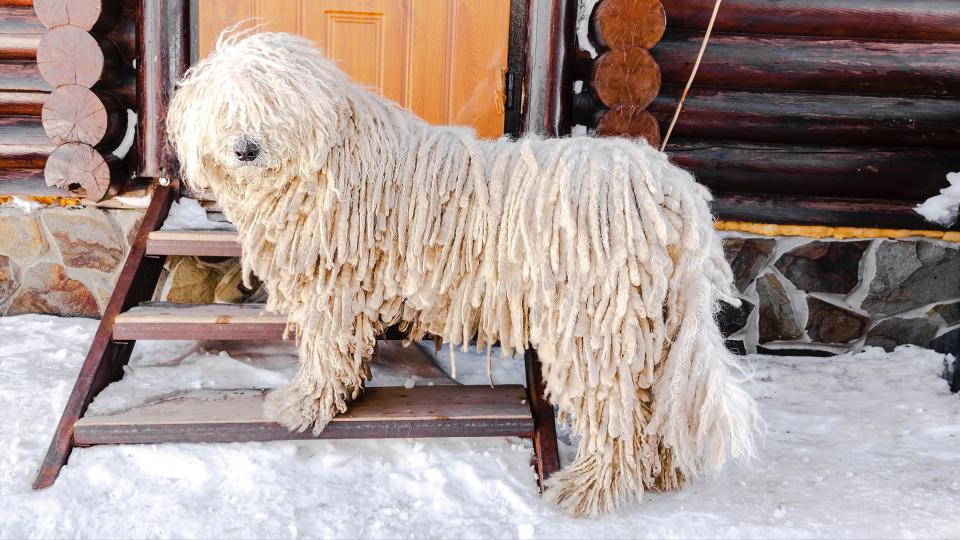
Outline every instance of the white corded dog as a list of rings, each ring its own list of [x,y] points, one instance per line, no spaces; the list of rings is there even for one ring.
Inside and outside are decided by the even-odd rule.
[[[292,429],[320,431],[361,392],[378,333],[398,323],[416,340],[429,333],[455,345],[487,347],[498,340],[505,355],[535,347],[543,364],[547,396],[580,437],[576,460],[551,478],[547,495],[574,515],[592,515],[612,509],[623,499],[639,498],[645,490],[674,488],[704,469],[718,468],[726,459],[750,457],[758,418],[755,406],[731,373],[736,361],[725,348],[713,316],[719,299],[738,303],[718,236],[712,228],[708,191],[646,143],[620,139],[478,140],[470,129],[433,126],[352,81],[307,40],[283,33],[222,37],[215,52],[190,70],[181,82],[169,110],[168,131],[181,160],[185,180],[194,188],[211,188],[239,233],[245,279],[257,274],[269,292],[268,309],[288,315],[299,345],[302,368],[289,385],[268,396],[267,414]]]

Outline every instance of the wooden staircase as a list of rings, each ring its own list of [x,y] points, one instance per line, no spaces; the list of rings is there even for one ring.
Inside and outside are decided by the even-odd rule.
[[[222,231],[158,231],[167,216],[176,187],[157,187],[99,326],[34,485],[35,489],[52,485],[74,447],[91,445],[182,442],[225,442],[306,439],[515,436],[532,438],[538,483],[542,489],[544,480],[560,467],[552,407],[544,400],[540,365],[534,350],[525,351],[527,386],[456,386],[368,388],[345,414],[337,416],[317,437],[311,431],[293,432],[262,417],[262,401],[267,391],[255,389],[193,393],[144,405],[117,414],[85,415],[88,405],[107,385],[120,379],[136,340],[283,340],[285,316],[266,312],[261,305],[182,305],[151,302],[166,255],[240,256],[235,233]]]

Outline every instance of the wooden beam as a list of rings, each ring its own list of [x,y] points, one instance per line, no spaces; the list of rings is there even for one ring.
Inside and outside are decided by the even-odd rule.
[[[87,32],[104,33],[112,29],[119,19],[123,10],[123,0],[33,0],[35,12],[40,21],[47,27],[52,29],[67,25],[79,28]]]
[[[320,434],[315,436],[311,431],[291,431],[265,418],[262,411],[265,391],[206,392],[167,399],[116,414],[84,417],[76,423],[74,437],[77,445],[183,442],[228,442],[302,439],[387,438],[509,436],[529,437],[533,435],[533,422],[523,386],[507,385],[499,387],[458,385],[408,388],[398,387],[367,388],[361,397],[351,403],[347,411],[335,417]]]
[[[92,201],[99,201],[109,196],[116,194],[128,178],[127,168],[124,162],[111,153],[101,151],[89,145],[78,142],[69,142],[59,145],[47,158],[44,168],[44,175],[47,185],[69,189]]]
[[[842,198],[762,194],[715,192],[712,208],[714,214],[724,220],[760,223],[862,227],[882,229],[931,229],[936,227],[913,210],[918,201],[873,199],[861,197]],[[960,230],[960,222],[949,229]]]
[[[699,182],[716,191],[757,194],[856,198],[868,195],[873,198],[906,201],[922,201],[947,186],[946,174],[954,170],[960,159],[960,150],[909,148],[839,147],[754,143],[731,141],[675,139],[665,149],[674,163],[692,171]],[[849,224],[839,220],[832,224]]]
[[[713,34],[697,75],[697,87],[774,91],[810,91],[840,94],[872,94],[894,96],[912,95],[960,98],[960,43],[933,43],[829,39],[812,37],[775,37],[764,35],[733,35]],[[687,81],[703,37],[702,32],[668,31],[663,40],[651,51],[662,71],[662,83],[681,86]]]
[[[137,139],[141,176],[153,178],[170,178],[179,175],[179,170],[175,153],[170,146],[165,129],[168,103],[172,97],[175,85],[189,65],[189,2],[182,0],[141,0],[141,5],[138,30],[137,86],[138,112]]]
[[[634,47],[649,49],[659,42],[666,28],[666,17],[661,0],[603,0],[597,4],[590,18],[591,41],[600,49],[620,49]]]
[[[674,130],[675,137],[695,139],[735,139],[746,141],[827,145],[960,148],[960,100],[916,97],[891,97],[826,94],[802,94],[775,92],[750,92],[703,88],[691,91],[684,104],[683,113]],[[664,129],[674,111],[680,88],[665,88],[649,108]]]
[[[112,340],[112,329],[117,315],[150,298],[158,280],[165,260],[161,257],[146,258],[145,248],[148,233],[159,228],[168,213],[173,197],[172,188],[160,186],[155,190],[150,205],[145,213],[110,299],[106,307],[85,360],[56,429],[47,454],[41,466],[34,484],[35,490],[52,485],[72,450],[74,425],[83,414],[92,399],[110,383],[119,379],[132,351],[134,342],[119,342]]]
[[[105,38],[91,34],[79,28],[71,26],[62,26],[50,30],[44,34],[37,49],[37,64],[44,79],[54,88],[69,84],[76,84],[89,88],[109,88],[122,79],[123,64],[119,50],[113,42]]]
[[[535,425],[533,439],[535,458],[535,467],[541,492],[544,490],[547,479],[560,469],[560,461],[553,407],[546,399],[541,363],[535,350],[529,349],[524,352],[526,379],[527,397]]]
[[[80,142],[92,146],[104,145],[112,149],[122,138],[127,131],[127,112],[120,100],[111,93],[90,89],[80,85],[70,84],[58,88],[51,93],[43,106],[42,119],[44,130],[50,139],[55,143]]]
[[[908,2],[891,2],[887,0],[780,0],[774,2],[752,0],[724,0],[714,26],[718,32],[772,34],[786,34],[843,38],[888,39],[898,41],[960,41],[960,0],[912,0]],[[671,28],[702,30],[706,28],[715,0],[662,0]]]
[[[177,230],[163,230],[151,233],[147,245],[147,253],[151,255],[188,255],[226,257],[239,257],[242,249],[237,241],[237,233],[233,231],[199,231]]]
[[[573,66],[576,51],[575,36],[576,0],[530,0],[528,15],[527,53],[526,72],[523,82],[525,100],[524,107],[524,133],[558,136],[569,134],[572,102]]]
[[[21,92],[0,90],[0,115],[9,115],[40,116],[43,104],[48,94],[45,92]]]
[[[160,340],[201,339],[226,340],[283,340],[287,316],[265,312],[262,304],[212,304],[196,305],[160,303],[143,304],[118,315],[113,330],[113,338],[117,340],[136,340],[141,339]]]

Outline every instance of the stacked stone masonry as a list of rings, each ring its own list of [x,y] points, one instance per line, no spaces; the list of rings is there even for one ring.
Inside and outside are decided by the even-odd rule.
[[[725,306],[718,317],[730,347],[738,351],[783,354],[804,354],[827,355],[874,346],[890,350],[900,345],[912,344],[952,353],[960,351],[960,248],[957,244],[925,239],[889,240],[817,240],[795,237],[768,238],[724,232],[724,248],[733,270],[736,284],[744,303],[741,307]]]
[[[724,247],[743,301],[741,307],[726,306],[717,317],[730,347],[738,351],[828,355],[873,345],[889,349],[904,344],[914,344],[954,353],[960,348],[960,245],[933,240],[818,240],[796,237],[771,238],[724,232]],[[36,313],[97,317],[106,304],[143,212],[132,210],[103,210],[95,208],[40,208],[29,212],[10,206],[0,208],[0,315]],[[238,260],[171,256],[155,295],[156,300],[187,303],[264,301],[261,291],[241,284]]]

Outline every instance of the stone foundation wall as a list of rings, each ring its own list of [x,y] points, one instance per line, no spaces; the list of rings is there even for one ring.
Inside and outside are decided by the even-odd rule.
[[[860,349],[865,345],[882,347],[888,350],[903,344],[914,344],[956,354],[960,345],[960,245],[933,240],[818,240],[796,237],[770,238],[723,232],[725,250],[744,304],[739,309],[726,306],[719,318],[730,347],[739,351],[781,354],[831,354]]]
[[[743,352],[785,354],[834,354],[872,345],[889,348],[908,343],[956,353],[960,344],[960,245],[933,240],[816,240],[798,237],[771,238],[724,232],[724,246],[744,302],[740,308],[726,307],[718,318],[731,348]],[[97,317],[108,300],[142,212],[131,210],[40,208],[28,213],[14,207],[0,207],[0,315],[35,313]],[[241,285],[238,259],[170,257],[154,299],[185,303],[264,301],[262,292]]]
[[[106,305],[143,212],[132,210],[104,210],[90,207],[78,208],[37,208],[28,212],[16,207],[0,206],[0,316],[28,313],[40,313],[73,316],[98,317]]]

